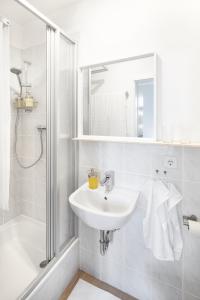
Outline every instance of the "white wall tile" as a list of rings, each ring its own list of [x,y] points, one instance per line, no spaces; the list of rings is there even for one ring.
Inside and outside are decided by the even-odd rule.
[[[17,152],[20,160],[25,166],[30,164],[38,158],[41,150],[40,137],[36,127],[39,125],[46,125],[46,88],[45,68],[44,61],[46,48],[45,45],[38,45],[19,52],[15,57],[20,57],[21,63],[25,59],[32,62],[29,76],[32,86],[32,91],[33,95],[39,103],[38,104],[38,108],[30,112],[20,112],[20,116],[18,130],[18,135]],[[45,183],[46,179],[46,136],[45,131],[43,138],[44,152],[42,160],[35,166],[29,169],[24,169],[19,166],[16,160],[14,150],[14,141],[15,137],[14,130],[16,114],[16,110],[13,110],[12,121],[12,130],[11,139],[12,149],[11,149],[13,158],[11,164],[11,172],[13,180],[11,182],[11,195],[15,197],[20,208],[15,207],[18,213],[26,214],[39,220],[45,221],[46,217],[46,187]],[[9,209],[13,211],[13,206]],[[12,51],[11,56],[14,55]]]
[[[152,146],[147,144],[144,148],[142,145],[134,144],[126,144],[124,147],[124,151],[121,158],[120,159],[122,162],[122,166],[121,170],[125,172],[131,172],[136,174],[145,175],[151,175],[152,167]],[[117,147],[117,145],[114,146]]]
[[[151,285],[151,279],[148,277],[140,273],[133,269],[124,267],[122,273],[122,290],[128,294],[141,300],[153,300],[151,296],[151,290],[152,292]]]
[[[184,265],[183,274],[183,283],[184,291],[194,295],[195,296],[200,298],[200,267],[199,269],[200,263],[199,251],[200,247],[200,239],[192,235],[186,228],[184,231],[184,256],[183,267]]]
[[[151,299],[154,300],[182,300],[182,293],[180,289],[177,289],[172,286],[164,284],[163,282],[157,281],[156,280],[152,280],[151,289],[152,287],[151,295],[152,295]]]
[[[114,235],[114,242],[110,244],[107,256],[103,258],[99,257],[98,238],[98,232],[89,228],[85,229],[85,225],[81,223],[79,230],[81,249],[82,264],[84,267],[84,260],[82,251],[89,256],[90,251],[97,259],[97,267],[95,263],[91,264],[88,259],[85,269],[105,280],[116,285],[118,280],[121,280],[121,272],[127,281],[125,285],[121,285],[123,290],[140,299],[150,299],[154,300],[161,299],[181,299],[182,285],[184,288],[184,295],[193,295],[200,298],[200,292],[198,282],[200,281],[198,269],[198,251],[199,247],[198,242],[190,237],[184,235],[185,244],[184,249],[184,255],[179,262],[165,262],[159,261],[154,258],[149,250],[145,248],[142,227],[142,221],[144,217],[146,205],[144,200],[141,196],[138,201],[136,209],[132,217],[129,221],[119,232]],[[173,183],[184,196],[182,203],[178,206],[178,210],[181,226],[182,228],[182,215],[195,213],[200,216],[199,189],[199,181],[200,177],[199,173],[200,153],[198,149],[186,148],[187,149],[165,146],[123,145],[102,143],[90,148],[91,142],[79,150],[85,152],[80,154],[83,158],[84,164],[80,162],[79,166],[80,174],[79,173],[80,183],[85,182],[87,175],[87,166],[99,159],[100,152],[102,155],[98,164],[97,162],[98,167],[103,167],[103,171],[112,168],[115,172],[116,179],[115,184],[141,190],[145,184],[154,174],[154,170],[157,168],[164,170],[164,160],[166,156],[172,156],[177,158],[177,170],[167,169],[167,180]],[[105,162],[101,161],[106,157]],[[92,151],[92,161],[90,156]]]
[[[117,148],[115,143],[101,143],[100,146],[101,167],[104,170],[113,170],[118,171],[122,170],[123,165],[124,161],[124,156],[123,158],[124,150],[124,145],[122,144],[118,145],[118,147]],[[119,158],[120,156],[120,160]]]
[[[167,262],[156,260],[153,256],[152,259],[152,266],[151,264],[152,272],[152,277],[159,280],[164,283],[180,289],[182,288],[182,260],[181,260],[177,262]]]
[[[116,172],[114,168],[115,174],[115,183],[117,186],[121,186],[125,187],[130,188],[136,191],[140,191],[148,180],[149,180],[150,177],[148,176],[139,176],[133,173],[129,172]]]
[[[101,257],[102,263],[101,273],[100,277],[101,281],[105,282],[112,286],[122,290],[123,288],[123,267],[121,264],[120,265],[116,259],[112,260],[107,257],[109,256],[103,256],[105,257]]]
[[[193,214],[199,217],[200,217],[200,182],[186,181],[184,183],[184,193],[183,210],[183,214],[188,216]]]
[[[100,235],[98,231],[88,226],[81,221],[79,219],[79,239],[80,247],[83,248],[88,251],[97,252],[95,251],[99,252],[99,241]]]
[[[90,252],[80,247],[80,269],[90,274],[99,279],[101,278],[101,267],[102,269],[101,260],[98,251],[92,252]]]
[[[184,148],[183,165],[183,179],[186,180],[196,181],[200,181],[200,148]]]
[[[152,257],[151,252],[147,249],[146,249],[144,245],[142,221],[143,217],[143,212],[140,208],[136,208],[136,209],[131,218],[129,222],[120,230],[124,232],[124,243],[122,244],[122,248],[124,248],[124,265],[146,275],[151,275],[151,269]]]
[[[94,143],[90,142],[92,143],[80,143],[79,148],[79,162],[81,166],[87,166],[90,168],[100,168],[101,166],[101,161],[102,159],[100,153],[100,147],[99,143]]]

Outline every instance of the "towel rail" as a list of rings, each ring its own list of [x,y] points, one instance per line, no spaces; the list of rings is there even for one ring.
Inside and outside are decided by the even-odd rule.
[[[183,225],[188,227],[188,231],[189,229],[189,220],[192,221],[196,221],[197,223],[198,219],[196,215],[192,215],[190,216],[183,216]]]

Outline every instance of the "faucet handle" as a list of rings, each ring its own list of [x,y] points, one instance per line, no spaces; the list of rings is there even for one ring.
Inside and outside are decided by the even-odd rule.
[[[102,186],[105,186],[106,190],[106,192],[110,192],[113,188],[115,182],[114,178],[115,180],[115,175],[114,171],[110,170],[108,172],[107,170],[104,174],[104,179],[100,182]]]
[[[114,185],[115,179],[115,172],[113,170],[109,170],[105,172],[105,177],[111,179],[112,181],[112,185]]]

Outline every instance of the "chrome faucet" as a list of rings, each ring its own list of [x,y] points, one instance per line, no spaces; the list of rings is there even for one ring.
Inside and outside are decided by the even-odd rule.
[[[104,177],[101,181],[100,184],[101,182],[101,186],[105,186],[105,192],[108,193],[113,189],[114,185],[114,171],[106,171],[104,175]]]

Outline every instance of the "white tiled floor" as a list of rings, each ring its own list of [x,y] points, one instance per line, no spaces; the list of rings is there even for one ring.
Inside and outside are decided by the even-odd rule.
[[[81,279],[79,279],[79,280],[72,292],[68,298],[68,300],[81,300],[85,299],[90,300],[120,300],[120,299],[105,291],[99,288],[98,288],[91,284]]]

